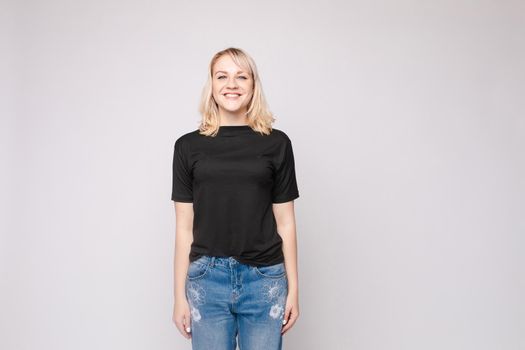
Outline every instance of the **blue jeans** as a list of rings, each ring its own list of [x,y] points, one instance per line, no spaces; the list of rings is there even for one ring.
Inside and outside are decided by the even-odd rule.
[[[282,338],[281,331],[283,324],[285,305],[288,289],[288,285],[284,263],[267,266],[257,267],[241,263],[232,257],[215,257],[205,255],[190,263],[187,274],[185,291],[191,313],[191,341],[193,350],[235,350],[237,346],[237,334],[239,350],[282,350]]]

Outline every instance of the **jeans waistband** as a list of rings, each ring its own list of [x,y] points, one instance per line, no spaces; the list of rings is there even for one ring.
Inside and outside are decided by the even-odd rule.
[[[219,265],[229,267],[233,266],[237,264],[241,264],[240,262],[233,257],[232,256],[228,257],[218,257],[214,256],[202,255],[198,260],[202,261],[203,263],[208,264],[212,267],[216,265]]]

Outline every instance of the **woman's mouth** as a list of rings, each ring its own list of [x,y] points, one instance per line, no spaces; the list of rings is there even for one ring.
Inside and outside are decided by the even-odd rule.
[[[235,100],[239,98],[240,96],[240,94],[236,93],[225,93],[227,94],[223,94],[224,97],[229,100]]]

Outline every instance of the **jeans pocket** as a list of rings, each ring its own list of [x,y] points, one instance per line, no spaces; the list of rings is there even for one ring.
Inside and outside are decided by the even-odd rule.
[[[263,277],[272,278],[282,278],[286,273],[284,262],[283,262],[281,263],[280,263],[268,266],[255,266],[254,268],[257,273]]]
[[[201,278],[205,276],[208,271],[210,265],[204,262],[203,263],[202,258],[194,261],[190,263],[188,268],[187,275],[188,280],[196,280]]]

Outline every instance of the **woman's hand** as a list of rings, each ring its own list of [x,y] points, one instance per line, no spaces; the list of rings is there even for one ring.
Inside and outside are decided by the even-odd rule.
[[[299,312],[298,293],[288,293],[286,301],[285,313],[284,315],[283,326],[281,330],[281,334],[284,335],[295,323],[299,316]]]
[[[173,315],[172,319],[180,333],[186,338],[189,339],[191,338],[190,317],[191,316],[189,304],[186,298],[180,298],[175,300],[173,311]]]

